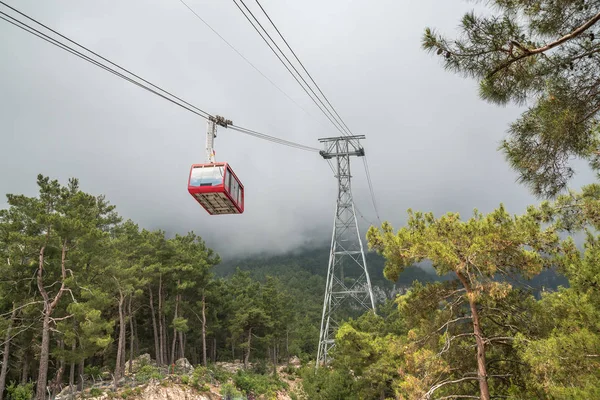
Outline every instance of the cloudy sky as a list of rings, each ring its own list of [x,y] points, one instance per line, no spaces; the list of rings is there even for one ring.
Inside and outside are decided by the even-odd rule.
[[[246,188],[245,214],[232,216],[210,216],[187,194],[187,177],[191,163],[205,162],[206,121],[0,20],[0,193],[36,194],[36,174],[41,173],[65,182],[70,177],[78,177],[85,192],[106,195],[123,217],[133,219],[143,227],[181,233],[194,230],[225,257],[262,251],[282,252],[301,245],[327,242],[330,238],[337,184],[326,162],[318,155],[221,129],[216,140],[217,161],[229,161]],[[442,70],[440,60],[421,51],[420,40],[426,25],[453,35],[461,16],[475,4],[461,0],[379,1],[264,0],[260,1],[352,131],[367,136],[364,142],[381,219],[402,225],[408,208],[441,213],[455,210],[467,216],[475,207],[486,213],[503,201],[511,212],[519,213],[536,201],[517,180],[497,149],[510,121],[520,113],[516,107],[501,108],[484,102],[477,97],[477,83]],[[56,0],[4,0],[9,4],[210,113],[226,116],[238,125],[318,148],[318,138],[338,134],[271,52],[231,0],[186,0],[191,7],[307,112],[298,107],[245,62],[177,0]],[[376,221],[362,162],[355,158],[353,188],[356,205],[365,217],[360,228],[367,229],[366,220]],[[255,10],[257,4],[250,0],[245,2]]]

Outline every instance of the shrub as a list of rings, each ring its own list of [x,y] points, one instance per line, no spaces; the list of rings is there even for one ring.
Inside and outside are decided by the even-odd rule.
[[[145,383],[152,379],[160,380],[164,378],[164,377],[160,372],[158,368],[154,366],[148,364],[141,367],[135,376],[136,381],[141,383]]]
[[[265,395],[268,397],[273,397],[278,390],[286,389],[288,385],[277,377],[276,376],[255,374],[250,372],[239,370],[236,375],[234,375],[233,380],[237,388],[246,394]]]
[[[86,375],[95,379],[100,379],[102,376],[101,366],[85,366],[84,371],[85,375]]]
[[[263,375],[267,373],[267,364],[265,360],[261,360],[253,364],[252,369],[252,370],[255,374],[259,374]]]
[[[297,375],[298,373],[298,369],[295,367],[289,364],[281,371],[289,375]]]
[[[216,381],[223,383],[228,381],[234,375],[223,368],[216,365],[210,365],[209,370]]]
[[[26,384],[16,384],[15,382],[11,382],[11,384],[6,388],[7,392],[7,398],[10,400],[31,400],[33,397],[33,381]]]
[[[208,373],[208,369],[199,365],[194,371],[190,378],[189,384],[193,387],[199,390],[204,391],[203,389],[210,380],[210,377]]]
[[[316,372],[313,366],[307,366],[298,371],[303,379],[302,384],[303,389],[309,399],[318,398],[324,400],[346,399],[350,400],[359,399],[354,387],[354,380],[349,371],[341,370],[335,370],[325,367],[318,368]]]
[[[97,397],[103,394],[103,391],[101,389],[97,388],[91,388],[90,391],[90,395],[93,397]]]
[[[222,397],[230,398],[234,398],[241,397],[242,393],[235,388],[235,386],[230,383],[226,383],[221,386],[220,393]]]

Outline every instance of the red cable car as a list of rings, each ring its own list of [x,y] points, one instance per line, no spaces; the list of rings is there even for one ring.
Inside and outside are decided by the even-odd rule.
[[[196,164],[192,165],[188,182],[188,191],[207,211],[210,215],[235,214],[241,214],[244,210],[244,188],[235,174],[227,163],[211,163],[209,164]]]

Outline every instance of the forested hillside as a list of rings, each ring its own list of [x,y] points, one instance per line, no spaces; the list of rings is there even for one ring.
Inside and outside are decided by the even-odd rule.
[[[132,221],[123,221],[105,198],[82,192],[74,178],[65,186],[42,175],[38,176],[39,196],[7,195],[9,207],[0,211],[0,296],[3,361],[0,376],[2,393],[10,382],[9,394],[35,386],[38,400],[69,385],[82,387],[92,377],[108,373],[117,388],[132,360],[147,352],[158,368],[174,365],[178,359],[187,358],[195,365],[207,365],[220,361],[240,360],[252,373],[265,374],[295,355],[308,364],[302,372],[306,393],[317,390],[324,399],[328,390],[352,390],[365,398],[398,392],[397,384],[406,385],[419,376],[417,364],[410,366],[420,357],[430,357],[433,353],[416,352],[412,362],[403,355],[409,348],[389,348],[419,338],[447,344],[434,351],[448,352],[467,337],[468,324],[438,325],[440,318],[453,322],[466,320],[463,297],[457,283],[463,273],[446,265],[444,250],[433,247],[431,255],[397,256],[396,243],[385,224],[383,237],[371,229],[368,243],[375,251],[368,254],[368,265],[378,299],[378,316],[350,307],[341,311],[352,320],[339,330],[332,371],[326,368],[314,376],[313,361],[316,355],[329,248],[307,249],[289,255],[248,257],[223,263],[195,232],[168,238],[164,232],[143,230]],[[534,252],[503,259],[517,264],[509,270],[495,269],[469,277],[481,293],[493,292],[489,306],[498,311],[491,315],[481,306],[483,331],[506,340],[544,340],[553,331],[541,320],[556,313],[555,307],[571,307],[570,303],[554,303],[557,295],[547,295],[537,302],[542,285],[547,292],[566,280],[553,272],[564,260],[537,266]],[[551,254],[570,254],[565,261],[578,262],[575,253],[559,250],[557,238],[541,231],[533,213],[526,232],[540,232],[529,245],[543,246],[544,241],[553,240],[553,247],[539,248]],[[457,227],[435,233],[451,235],[445,240],[478,241],[462,230],[456,217],[448,217]],[[506,352],[503,357],[521,363],[535,355],[525,348],[502,348]],[[443,364],[428,366],[443,371],[455,361],[449,359]],[[352,369],[360,379],[354,383],[344,381]],[[489,217],[508,224],[507,216],[499,212]],[[426,223],[438,226],[432,215],[415,225]],[[562,289],[563,296],[574,296],[578,289]],[[572,306],[586,302],[590,300],[574,297]],[[483,254],[494,248],[490,242],[482,247]],[[501,247],[493,257],[506,257]],[[536,266],[534,270],[522,269],[529,262]],[[423,252],[422,244],[406,242]],[[405,365],[406,371],[400,374],[397,365]],[[380,372],[391,375],[381,382]],[[259,389],[249,384],[247,393]],[[434,262],[417,268],[426,259]],[[427,380],[410,385],[429,385]],[[427,231],[411,233],[415,238]],[[568,275],[577,271],[564,267]],[[504,235],[518,235],[509,229]],[[279,387],[277,378],[269,384]],[[337,386],[343,381],[346,389]]]
[[[105,198],[82,192],[74,178],[65,185],[40,175],[38,179],[39,195],[34,197],[12,194],[7,195],[8,208],[0,211],[0,296],[3,362],[0,377],[0,399],[10,381],[12,393],[20,386],[26,392],[33,382],[36,386],[36,398],[44,399],[48,392],[56,394],[66,385],[81,385],[103,372],[112,375],[115,388],[124,376],[126,365],[140,354],[149,353],[157,368],[173,365],[179,358],[187,358],[195,365],[227,360],[241,360],[248,368],[251,362],[283,362],[293,355],[309,358],[315,351],[318,334],[317,324],[323,281],[321,277],[302,270],[292,271],[281,277],[262,275],[260,281],[251,277],[249,272],[238,271],[224,279],[215,276],[214,271],[221,259],[193,232],[168,238],[163,232],[143,230],[132,221],[123,221]]]

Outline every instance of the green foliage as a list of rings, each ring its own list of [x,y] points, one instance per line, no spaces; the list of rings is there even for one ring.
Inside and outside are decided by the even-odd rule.
[[[501,396],[526,393],[529,398],[595,397],[600,378],[598,374],[600,291],[600,242],[593,232],[600,226],[600,186],[590,185],[581,193],[558,197],[557,201],[530,208],[525,216],[513,217],[501,208],[485,216],[477,212],[466,222],[455,213],[436,218],[431,214],[411,213],[408,226],[395,233],[389,225],[369,231],[370,245],[385,256],[385,275],[396,283],[418,280],[408,293],[379,305],[377,315],[349,309],[337,333],[331,368],[313,369],[322,304],[324,277],[310,274],[320,256],[303,254],[296,256],[307,263],[306,267],[266,263],[252,271],[239,271],[225,279],[216,279],[210,271],[219,258],[193,233],[168,239],[163,231],[147,232],[130,221],[113,225],[102,210],[106,202],[80,194],[72,187],[59,196],[60,186],[42,182],[47,187],[40,196],[53,201],[57,212],[48,214],[40,210],[41,199],[15,196],[0,216],[0,312],[7,317],[17,308],[14,320],[15,335],[8,380],[20,378],[14,366],[16,360],[27,360],[36,371],[40,338],[39,317],[44,311],[35,280],[44,224],[50,220],[57,224],[45,252],[44,277],[49,294],[55,295],[61,283],[62,235],[73,244],[65,254],[67,273],[64,294],[55,305],[57,340],[50,340],[50,378],[59,366],[84,362],[86,376],[97,376],[115,367],[119,332],[119,298],[124,300],[125,360],[130,355],[130,319],[133,325],[134,353],[155,352],[153,321],[162,324],[166,360],[157,367],[141,358],[136,361],[135,378],[140,383],[162,379],[175,342],[175,359],[180,357],[179,333],[183,333],[184,355],[197,362],[202,350],[202,312],[204,308],[209,359],[215,342],[218,361],[247,356],[253,368],[233,374],[212,364],[209,368],[197,367],[191,376],[173,377],[200,390],[208,390],[208,383],[233,381],[243,393],[272,397],[287,386],[272,373],[274,352],[280,364],[297,354],[308,367],[298,371],[293,366],[283,370],[292,377],[303,376],[305,392],[315,399],[421,397],[438,384],[474,376],[476,369],[472,317],[473,308],[479,313],[492,395]],[[539,302],[527,293],[513,288],[510,284],[548,267],[556,267],[569,278],[570,288],[544,295]],[[434,396],[477,395],[471,380],[443,385],[434,391]],[[589,229],[583,255],[573,241],[558,242],[557,232],[567,229]],[[430,260],[438,277],[411,265],[422,260]],[[97,218],[94,229],[76,218]],[[10,322],[0,320],[0,334],[5,334]],[[24,389],[13,384],[7,394]],[[136,390],[123,392],[126,397],[136,395]],[[461,273],[467,285],[456,279]],[[171,380],[163,380],[160,385],[170,385]],[[384,270],[382,257],[377,268]],[[131,315],[126,307],[131,300]]]
[[[156,380],[160,380],[164,378],[164,376],[157,367],[150,365],[145,365],[140,368],[135,375],[135,380],[141,383],[145,383],[152,379]]]
[[[242,393],[236,389],[236,388],[233,384],[229,383],[224,383],[220,388],[220,392],[221,396],[227,399],[233,399],[231,400],[237,399],[242,397]]]
[[[574,157],[589,161],[591,166],[598,171],[598,163],[600,99],[597,89],[600,79],[600,48],[598,36],[600,4],[594,1],[510,0],[495,0],[488,3],[492,8],[487,15],[466,14],[461,21],[458,38],[447,38],[427,27],[422,42],[424,50],[443,56],[444,68],[480,80],[480,97],[491,102],[501,104],[512,102],[532,105],[510,126],[509,135],[501,147],[512,167],[519,172],[521,181],[528,185],[536,195],[553,196],[565,188],[574,171],[570,165]]]
[[[268,366],[265,360],[259,360],[253,364],[251,369],[254,374],[257,374],[262,375],[267,374],[268,370]]]
[[[354,380],[351,375],[349,370],[345,369],[333,369],[322,367],[315,370],[314,366],[307,366],[302,369],[300,373],[303,379],[302,383],[304,391],[309,399],[320,400],[356,400],[360,399],[359,395],[354,390]]]
[[[33,386],[34,388],[33,382],[29,382],[26,384],[17,384],[16,382],[12,382],[6,387],[7,395],[7,400],[31,400],[33,397]]]
[[[101,367],[99,366],[85,366],[84,371],[87,376],[92,377],[95,379],[99,379],[102,375]]]
[[[91,395],[89,396],[96,397],[100,396],[104,393],[103,392],[101,389],[97,388],[91,388],[89,394]]]
[[[216,365],[210,365],[208,369],[210,374],[212,374],[212,375],[216,381],[223,383],[228,381],[233,375],[233,374],[221,367]]]
[[[277,391],[287,389],[287,384],[275,376],[269,375],[263,375],[241,370],[239,370],[233,377],[234,385],[245,394],[264,395],[269,398],[275,396]]]
[[[172,325],[174,329],[178,332],[187,332],[189,329],[188,324],[188,320],[184,318],[180,317],[178,317],[173,320]]]
[[[531,296],[512,289],[506,278],[516,273],[529,278],[554,265],[556,257],[561,257],[564,250],[553,225],[543,229],[537,210],[531,209],[524,216],[511,216],[501,207],[487,215],[475,211],[472,219],[462,222],[458,214],[450,213],[436,219],[432,213],[409,212],[408,224],[395,234],[388,223],[383,224],[381,230],[372,227],[367,234],[369,246],[386,256],[385,276],[394,281],[406,266],[428,259],[440,275],[454,273],[457,280],[425,285],[415,284],[409,292],[397,299],[399,311],[404,319],[395,332],[384,332],[377,319],[357,327],[348,324],[341,327],[336,338],[343,344],[337,348],[336,362],[344,363],[370,384],[356,390],[374,390],[364,396],[391,395],[412,398],[429,397],[433,395],[478,394],[485,398],[491,393],[506,395],[514,385],[527,386],[522,375],[513,374],[520,361],[515,348],[506,347],[505,342],[512,343],[519,333],[530,333],[531,327],[527,325],[528,314],[534,309]],[[498,376],[513,375],[511,384],[488,377],[488,363]],[[479,392],[474,393],[468,382],[479,377]],[[382,377],[379,382],[374,377]]]
[[[292,365],[289,365],[289,364],[284,368],[283,367],[282,372],[291,376],[298,375],[298,368],[297,368]]]
[[[207,384],[210,383],[211,379],[209,372],[207,368],[201,366],[197,366],[189,380],[190,385],[195,388],[202,391],[202,390],[206,391]]]

